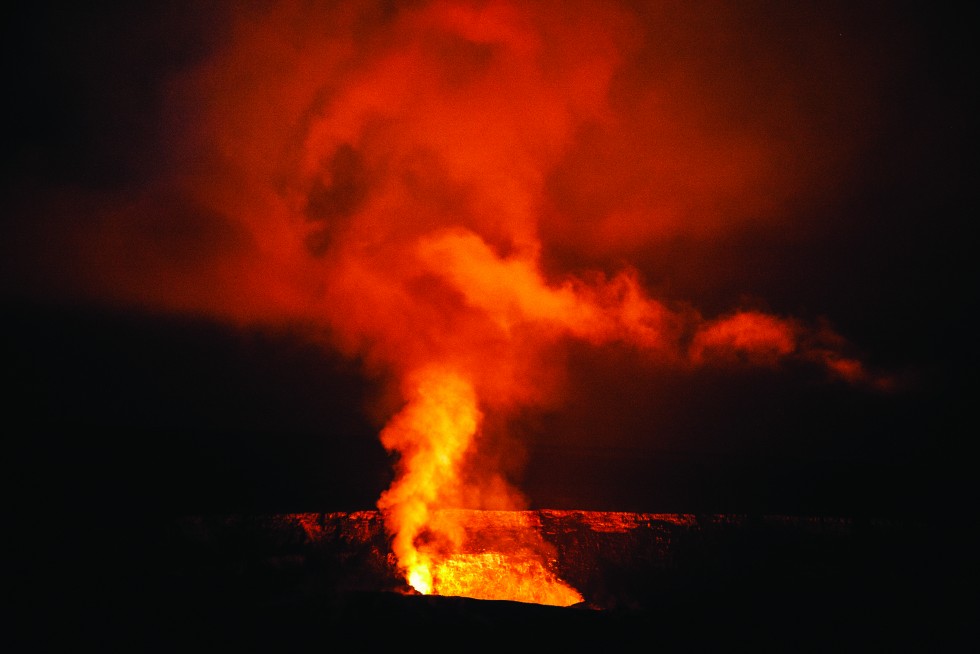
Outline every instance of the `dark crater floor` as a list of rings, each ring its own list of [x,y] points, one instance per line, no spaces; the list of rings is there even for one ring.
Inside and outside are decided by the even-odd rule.
[[[737,515],[652,514],[562,511],[480,512],[472,526],[487,538],[514,528],[513,517],[532,521],[555,550],[555,571],[585,597],[583,604],[567,607],[413,594],[397,576],[378,513],[366,512],[243,516],[192,516],[148,522],[94,517],[43,532],[44,541],[31,544],[29,534],[17,534],[33,555],[15,569],[13,594],[24,613],[16,632],[30,649],[42,649],[57,641],[131,651],[336,651],[386,651],[391,648],[468,652],[497,646],[527,651],[624,651],[626,647],[654,651],[949,651],[975,645],[976,587],[975,539],[966,527],[921,519],[888,520]]]

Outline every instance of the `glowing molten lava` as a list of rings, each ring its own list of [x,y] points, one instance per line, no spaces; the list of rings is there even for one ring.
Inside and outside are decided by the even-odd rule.
[[[472,384],[454,371],[435,367],[422,370],[413,376],[412,396],[407,406],[390,421],[381,434],[383,446],[400,453],[399,477],[379,500],[378,505],[385,515],[386,526],[393,535],[392,548],[409,584],[422,594],[459,595],[482,599],[502,599],[565,606],[581,602],[582,595],[555,577],[541,551],[543,543],[533,530],[523,530],[521,539],[490,545],[477,546],[477,551],[467,551],[473,544],[467,533],[465,513],[440,508],[458,503],[461,498],[461,466],[478,431],[482,417]]]
[[[558,579],[532,554],[524,552],[513,553],[486,552],[479,554],[459,554],[439,563],[436,569],[436,576],[440,582],[436,592],[445,595],[459,595],[481,599],[503,599],[552,605],[567,606],[583,601],[582,596],[577,591]]]

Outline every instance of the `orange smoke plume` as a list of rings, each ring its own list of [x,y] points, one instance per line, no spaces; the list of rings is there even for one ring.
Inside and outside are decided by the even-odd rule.
[[[562,343],[622,344],[665,366],[812,364],[847,382],[881,383],[830,329],[750,309],[709,319],[677,298],[656,298],[644,282],[652,266],[643,249],[675,238],[722,239],[748,225],[779,226],[786,207],[828,190],[811,181],[827,168],[845,168],[848,151],[796,106],[797,69],[755,66],[769,55],[749,29],[736,45],[720,37],[746,25],[730,9],[680,22],[666,10],[603,2],[276,3],[273,7],[235,5],[227,31],[211,55],[167,86],[169,169],[140,193],[75,204],[93,218],[81,232],[53,236],[51,247],[83,271],[73,282],[85,292],[168,309],[214,313],[240,321],[289,321],[313,326],[334,346],[392,381],[397,397],[387,409],[380,440],[397,458],[397,479],[378,501],[393,538],[393,549],[409,583],[421,592],[476,593],[466,576],[474,569],[509,567],[512,581],[532,574],[557,594],[531,600],[570,605],[582,598],[547,573],[547,556],[505,563],[493,549],[461,556],[464,534],[451,509],[520,509],[526,500],[493,463],[512,411],[560,402]],[[726,41],[743,57],[727,77],[716,72],[730,56]],[[715,42],[717,49],[693,55],[691,46]],[[527,598],[524,591],[501,591],[505,597]],[[793,155],[804,147],[812,154],[805,162]],[[541,553],[537,542],[521,551]]]

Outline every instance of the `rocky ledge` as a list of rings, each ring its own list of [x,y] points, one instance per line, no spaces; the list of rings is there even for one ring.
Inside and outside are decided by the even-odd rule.
[[[75,642],[134,651],[328,650],[337,645],[366,652],[418,643],[429,650],[469,651],[473,644],[513,646],[535,643],[577,651],[641,646],[668,652],[747,648],[757,651],[947,651],[972,637],[976,600],[975,538],[967,527],[912,517],[903,520],[759,515],[662,514],[543,510],[512,512],[468,512],[465,525],[475,548],[534,528],[548,545],[555,574],[580,592],[585,601],[570,607],[414,594],[399,577],[378,512],[199,515],[142,521],[104,520],[100,531],[96,517],[47,532],[65,535],[32,549],[34,565],[9,591],[32,619],[19,622],[32,649],[41,649],[66,635]],[[16,536],[26,544],[31,535],[23,530]]]

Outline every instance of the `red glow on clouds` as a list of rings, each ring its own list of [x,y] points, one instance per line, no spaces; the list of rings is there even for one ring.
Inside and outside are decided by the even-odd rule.
[[[828,124],[800,101],[853,54],[799,33],[818,63],[806,72],[782,45],[765,46],[760,28],[725,4],[704,12],[681,5],[667,9],[602,2],[499,2],[279,3],[265,7],[235,6],[233,20],[211,56],[167,84],[167,171],[137,191],[51,198],[38,214],[76,207],[79,227],[52,235],[44,255],[73,265],[72,291],[158,308],[205,313],[233,320],[304,323],[329,343],[390,380],[396,399],[384,410],[383,445],[400,455],[398,480],[382,498],[405,570],[425,576],[446,563],[416,545],[421,534],[450,541],[455,527],[431,522],[435,511],[445,506],[519,508],[524,498],[477,454],[494,434],[482,430],[484,416],[505,417],[522,407],[560,404],[563,377],[561,346],[570,339],[597,345],[620,343],[665,366],[776,366],[787,359],[816,365],[835,379],[881,385],[832,330],[752,309],[704,318],[695,298],[657,297],[647,249],[678,236],[717,241],[752,225],[792,231],[786,208],[835,190],[822,181],[827,170],[845,171],[851,150],[860,146],[848,127]],[[842,94],[861,88],[860,61],[833,88]],[[871,105],[870,95],[842,115]]]
[[[755,312],[742,312],[712,321],[701,328],[695,336],[691,349],[691,359],[697,363],[703,363],[714,357],[721,358],[744,356],[752,363],[761,364],[773,364],[797,350],[797,333],[800,328],[793,323],[773,316]]]

